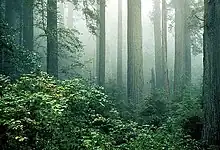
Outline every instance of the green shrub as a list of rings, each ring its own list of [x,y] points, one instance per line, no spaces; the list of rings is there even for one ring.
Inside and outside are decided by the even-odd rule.
[[[65,81],[56,80],[45,73],[40,73],[24,75],[19,79],[12,83],[4,76],[0,77],[1,86],[0,87],[2,91],[0,103],[0,128],[5,128],[4,133],[0,132],[1,136],[0,141],[2,150],[4,148],[15,150],[27,150],[31,149],[42,150],[98,150],[123,150],[134,149],[143,150],[147,148],[152,149],[152,148],[159,149],[166,147],[171,149],[176,148],[188,149],[189,145],[194,146],[194,142],[188,138],[184,138],[183,133],[173,127],[173,122],[169,122],[158,128],[147,126],[142,126],[133,121],[126,120],[120,117],[120,113],[116,110],[112,101],[102,92],[104,89],[92,86],[80,79],[67,80]],[[184,147],[186,144],[188,147]]]
[[[1,78],[1,83],[7,83],[3,89],[0,104],[0,124],[7,128],[7,145],[8,149],[54,149],[95,149],[99,148],[106,149],[116,147],[122,143],[128,142],[131,137],[130,135],[134,132],[130,125],[131,124],[121,120],[117,112],[114,108],[112,103],[108,99],[101,89],[90,86],[80,79],[76,79],[63,81],[56,80],[44,73],[40,73],[36,74],[31,74],[23,76],[14,83],[9,83],[7,78]]]
[[[166,124],[165,124],[158,128],[153,126],[149,128],[149,126],[146,127],[141,129],[137,139],[133,142],[130,145],[129,149],[138,150],[146,150],[144,149],[151,150],[197,150],[199,149],[199,145],[196,141],[191,139],[189,136],[185,136],[182,131],[183,130],[174,127],[173,125],[174,123],[172,119],[169,119]]]

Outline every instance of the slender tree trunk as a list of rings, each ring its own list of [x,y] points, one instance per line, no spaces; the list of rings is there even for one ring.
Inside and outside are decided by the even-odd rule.
[[[0,49],[1,55],[0,59],[1,57],[1,65],[0,68],[1,66],[0,70],[0,74],[4,74],[4,60],[5,62],[4,57],[4,50],[2,46]],[[3,18],[4,18],[5,14],[4,13],[4,7],[5,1],[4,0],[0,0],[0,17]]]
[[[163,88],[163,83],[164,83],[163,79],[163,75],[162,60],[162,52],[161,30],[161,11],[160,7],[161,1],[159,0],[155,0],[154,3],[154,34],[155,50],[155,65],[156,81],[156,88],[159,89]]]
[[[97,2],[97,19],[96,23],[97,27],[96,38],[96,58],[95,56],[96,60],[96,84],[100,83],[99,82],[99,77],[98,79],[99,75],[99,48],[100,50],[99,45],[100,47],[99,43],[100,37],[99,39],[100,35],[100,5],[98,0],[97,0],[96,4]]]
[[[190,30],[188,26],[189,22],[188,18],[190,14],[188,13],[190,13],[189,0],[186,0],[185,5],[185,34],[184,32],[185,38],[185,83],[188,87],[191,83],[191,43]]]
[[[23,24],[24,16],[24,6],[23,5],[25,0],[20,0],[20,6],[19,17],[19,21],[20,27],[19,25],[20,31],[19,30],[20,34],[18,35],[20,35],[19,40],[19,44],[21,45],[25,44],[23,42],[23,28],[24,22]]]
[[[60,2],[59,5],[59,11],[60,17],[59,15],[60,21],[61,22],[59,22],[62,27],[66,26],[65,25],[65,17],[64,19],[65,15],[65,12],[64,14],[65,8],[65,3],[64,2]]]
[[[127,66],[128,64],[127,77],[128,98],[128,101],[136,105],[140,103],[143,99],[143,89],[144,85],[143,70],[143,61],[142,40],[142,33],[141,12],[141,0],[128,0],[128,23],[127,34],[128,54],[128,61]]]
[[[182,94],[185,83],[184,79],[185,73],[185,35],[185,26],[184,22],[185,18],[184,13],[185,15],[184,8],[185,4],[185,0],[178,0],[176,1],[175,2],[175,55],[174,74],[174,87],[175,95],[179,97],[180,99],[179,95],[180,97]]]
[[[67,2],[68,8],[68,14],[67,25],[69,28],[73,28],[73,21],[74,23],[73,18],[73,5],[72,7],[73,4],[69,2],[68,4]]]
[[[16,6],[16,2],[14,0],[12,1],[6,0],[5,3],[5,18],[6,22],[11,29],[15,30],[16,28],[16,9],[15,11]],[[5,51],[4,56],[4,61],[3,65],[4,64],[3,69],[5,74],[9,76],[15,76],[15,67],[12,61],[13,55],[16,52],[12,51],[9,54],[8,51]],[[12,34],[11,36],[13,36]]]
[[[0,14],[2,18],[3,16],[3,14],[2,13],[4,9],[3,8],[4,0],[0,0]]]
[[[33,44],[34,46],[33,39],[33,11],[34,1],[32,0],[24,0],[23,5],[23,43],[25,48],[30,50],[33,51]]]
[[[167,55],[167,7],[166,0],[163,0],[162,3],[162,63],[163,73],[164,85],[163,85],[165,90],[168,95],[169,95],[169,79],[168,72]]]
[[[155,77],[154,68],[152,68],[151,71],[151,93],[154,94],[155,90]]]
[[[119,88],[122,88],[123,83],[122,80],[122,0],[118,0],[118,41],[117,56],[117,84]]]
[[[100,21],[99,28],[100,26],[99,30],[100,28],[99,41],[98,58],[99,65],[98,66],[98,75],[97,77],[98,81],[98,85],[103,86],[104,88],[105,84],[105,0],[101,0],[99,6],[100,4],[100,14],[99,12],[100,17]]]
[[[16,12],[17,14],[16,9],[16,4],[17,4],[15,0],[9,0],[11,1],[6,0],[5,3],[5,17],[7,24],[8,22],[9,27],[13,28],[15,29],[17,24],[16,23]]]
[[[57,78],[58,78],[58,46],[57,29],[57,1],[51,0],[47,0],[47,72],[51,75],[52,75]]]
[[[204,64],[203,87],[204,109],[204,121],[203,136],[203,140],[209,145],[213,145],[213,150],[219,150],[220,148],[220,92],[220,47],[219,43],[220,37],[220,28],[218,27],[220,23],[220,1],[218,0],[205,0],[204,2],[205,6],[204,39]]]

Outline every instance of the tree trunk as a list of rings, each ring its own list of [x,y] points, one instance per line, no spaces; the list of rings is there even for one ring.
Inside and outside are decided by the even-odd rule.
[[[99,0],[96,1],[97,5],[97,19],[96,23],[97,27],[96,36],[96,55],[95,60],[96,58],[96,84],[99,84],[99,78],[98,80],[99,74],[99,52],[100,46],[99,48],[100,44],[99,46],[100,41],[99,43],[100,37],[99,39],[100,35],[100,7]]]
[[[3,6],[5,2],[4,0],[0,0],[0,14],[2,18],[4,17],[3,12],[4,12],[4,8],[3,7],[5,6]]]
[[[151,93],[154,94],[155,92],[155,77],[154,68],[152,68],[151,71]]]
[[[128,23],[127,34],[128,54],[128,61],[127,66],[128,64],[127,77],[128,98],[128,101],[136,105],[137,104],[143,100],[143,89],[144,85],[143,70],[143,61],[142,40],[142,33],[141,12],[141,0],[128,0]]]
[[[163,76],[162,59],[162,52],[161,30],[161,13],[160,4],[161,4],[160,0],[155,0],[154,3],[154,34],[155,50],[155,65],[156,81],[156,88],[159,89],[163,88],[163,83],[164,81]]]
[[[67,25],[69,28],[73,28],[73,21],[74,23],[73,18],[73,4],[69,2],[68,4],[67,2],[68,8],[68,14]]]
[[[51,0],[47,0],[47,72],[51,75],[52,75],[57,78],[58,78],[58,46],[57,29],[57,1]]]
[[[118,0],[118,40],[117,55],[117,84],[120,89],[122,88],[122,83],[123,85],[122,80],[122,0]]]
[[[32,51],[33,51],[33,43],[34,45],[33,40],[33,9],[34,1],[32,0],[24,0],[23,3],[23,42],[24,48],[28,49]]]
[[[65,3],[61,1],[59,4],[59,13],[60,17],[59,15],[60,20],[59,23],[61,27],[65,27],[65,12],[64,14],[65,10]]]
[[[97,76],[98,84],[99,85],[104,87],[105,85],[105,0],[101,0],[99,6],[100,4],[100,14],[99,12],[100,18],[100,22],[99,26],[100,31],[99,38],[98,58],[98,64],[99,62],[98,68],[98,72]]]
[[[17,26],[16,21],[16,12],[15,7],[16,9],[16,2],[14,0],[12,1],[6,0],[5,3],[5,18],[6,22],[8,25],[8,27],[14,30],[15,30]],[[13,54],[16,52],[12,51],[9,54],[8,50],[5,50],[3,56],[4,56],[3,65],[4,74],[5,74],[11,77],[16,75],[15,71],[15,67],[12,60],[13,56]],[[14,35],[9,35],[12,36]],[[11,34],[10,32],[9,34]]]
[[[185,83],[188,87],[191,83],[191,43],[190,30],[188,26],[189,22],[188,18],[190,14],[189,0],[186,0],[185,5],[185,31],[184,36],[185,34]]]
[[[184,22],[185,18],[184,13],[185,15],[184,8],[185,4],[185,0],[177,0],[179,1],[175,1],[175,55],[174,74],[174,91],[176,96],[180,98],[179,96],[183,95],[182,94],[185,83],[184,79],[185,73],[185,35],[185,27]]]
[[[162,64],[163,74],[163,78],[164,82],[163,83],[164,89],[169,96],[169,78],[168,73],[167,56],[167,7],[166,0],[163,0],[162,3]]]
[[[5,51],[2,46],[0,49],[1,54],[0,59],[1,59],[0,64],[1,62],[0,69],[0,74],[4,74],[4,60],[5,62],[4,58],[5,60],[4,55],[5,52],[3,51]],[[4,13],[4,9],[5,1],[4,0],[0,0],[0,17],[3,18],[4,18],[5,14]]]
[[[205,9],[204,42],[204,64],[203,87],[204,109],[204,121],[203,136],[203,140],[209,145],[213,145],[215,148],[212,149],[220,149],[220,93],[220,47],[219,43],[220,37],[220,28],[218,27],[220,23],[220,1],[218,0],[206,0],[204,1],[205,5]]]

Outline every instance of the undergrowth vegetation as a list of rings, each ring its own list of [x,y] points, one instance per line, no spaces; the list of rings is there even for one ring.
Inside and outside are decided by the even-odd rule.
[[[116,149],[121,150],[160,150],[164,149],[171,150],[194,150],[199,149],[198,143],[191,137],[186,134],[181,126],[177,124],[187,118],[190,111],[196,111],[191,108],[193,98],[190,98],[190,104],[184,103],[178,103],[175,107],[175,112],[169,111],[168,103],[163,100],[157,100],[147,99],[143,109],[140,110],[136,116],[140,118],[135,120],[135,115],[129,119],[123,117],[123,112],[118,104],[112,98],[105,95],[102,88],[91,85],[81,79],[75,79],[62,81],[56,80],[45,73],[40,72],[21,76],[18,80],[12,82],[5,76],[0,76],[0,88],[1,92],[0,109],[0,149],[19,150],[31,150],[29,149],[43,150],[112,150]],[[195,98],[193,104],[197,110],[198,103]],[[128,114],[132,116],[131,111],[126,110]],[[174,113],[181,118],[175,117]],[[160,123],[155,124],[155,120]]]

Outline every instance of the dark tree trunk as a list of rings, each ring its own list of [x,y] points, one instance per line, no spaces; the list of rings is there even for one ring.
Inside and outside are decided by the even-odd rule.
[[[1,45],[0,50],[0,74],[3,74],[4,73],[3,68],[4,70],[4,60],[5,62],[4,57],[4,49]],[[4,15],[5,10],[4,12],[5,6],[5,1],[4,0],[0,0],[0,17],[3,18],[4,18],[5,14]]]
[[[99,48],[100,50],[99,45],[100,47],[99,43],[100,37],[99,39],[100,33],[100,7],[99,0],[96,0],[97,8],[96,6],[98,16],[97,17],[96,26],[97,24],[96,39],[96,48],[95,57],[96,55],[95,59],[96,63],[96,69],[95,67],[96,71],[96,83],[97,85],[99,81],[98,76],[99,78]]]
[[[155,77],[154,68],[152,68],[151,71],[151,93],[154,94],[155,90]]]
[[[100,4],[100,14],[99,12],[100,17],[100,21],[99,28],[100,26],[99,30],[100,28],[99,35],[99,40],[98,45],[99,43],[98,60],[99,63],[98,68],[98,72],[97,77],[98,85],[103,86],[104,88],[105,84],[105,0],[101,0],[99,6]]]
[[[29,50],[33,51],[33,9],[34,1],[32,0],[24,0],[23,3],[23,40],[24,48],[28,49]]]
[[[5,16],[5,0],[0,0],[0,14],[3,19]]]
[[[218,0],[205,0],[204,5],[205,3],[205,13],[204,36],[204,74],[203,87],[204,109],[204,119],[203,140],[209,145],[213,145],[213,149],[220,149],[220,58],[220,46],[219,42],[220,38],[220,28],[218,27],[220,23],[220,1]]]
[[[58,78],[58,45],[57,28],[57,1],[51,0],[47,0],[47,72],[51,75],[52,75],[57,78]]]
[[[185,42],[185,82],[187,86],[191,84],[191,44],[190,29],[188,26],[190,20],[187,18],[191,15],[189,13],[190,11],[189,2],[190,4],[189,0],[186,0],[185,5],[185,34],[184,32],[185,40],[184,38]]]
[[[6,0],[5,3],[5,20],[8,25],[9,28],[14,31],[16,28],[16,8],[15,10],[16,6],[16,2],[13,0],[12,1]],[[15,53],[13,50],[10,50],[10,51],[5,49],[4,51],[3,58],[4,56],[3,61],[4,61],[3,64],[3,71],[4,69],[3,73],[7,75],[13,77],[11,76],[15,76],[15,67],[12,60]],[[12,32],[11,31],[9,34],[12,38],[13,36]]]
[[[162,49],[161,26],[161,11],[160,7],[161,1],[159,0],[155,0],[154,3],[154,35],[155,51],[155,67],[156,83],[156,88],[158,89],[162,89],[163,87],[164,80],[163,77],[162,59]]]
[[[165,92],[166,90],[167,95],[169,95],[169,81],[168,72],[167,55],[167,5],[166,0],[163,0],[162,3],[162,61],[163,77],[163,85]]]

